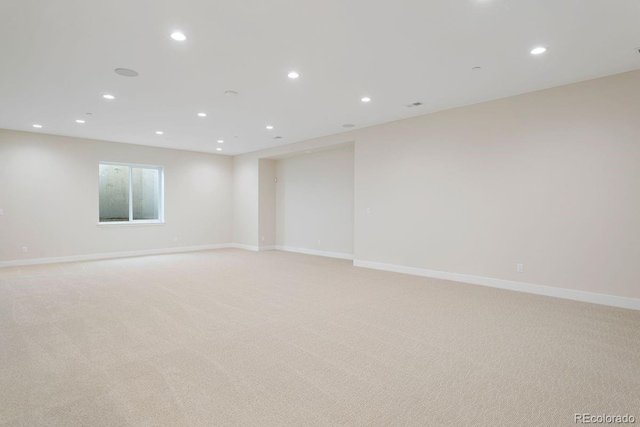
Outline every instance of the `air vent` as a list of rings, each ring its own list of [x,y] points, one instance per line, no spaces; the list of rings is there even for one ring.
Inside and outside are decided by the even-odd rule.
[[[414,102],[414,103],[406,105],[407,108],[412,108],[421,106],[424,104],[421,102]]]
[[[113,71],[117,74],[127,77],[136,77],[140,74],[136,71],[131,69],[123,68],[117,68]]]

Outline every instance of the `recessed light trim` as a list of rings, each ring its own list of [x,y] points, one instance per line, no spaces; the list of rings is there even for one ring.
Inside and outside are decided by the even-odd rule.
[[[85,122],[85,120],[78,119],[74,121],[77,123],[82,124],[86,123]]]
[[[42,128],[43,126],[39,124],[33,124],[32,126],[35,128]]]
[[[275,127],[271,125],[267,125],[266,128],[268,130],[273,130],[274,128]]]
[[[548,50],[547,49],[546,47],[539,46],[541,47],[536,47],[529,52],[533,55],[539,55],[544,53]]]
[[[234,97],[238,96],[238,91],[228,90],[224,92],[225,96],[230,97]]]
[[[103,98],[105,99],[112,100],[116,99],[114,98],[116,97],[110,94],[103,94]]]
[[[206,117],[207,115],[206,113],[202,112],[201,112],[197,114],[199,117]]]
[[[136,71],[131,69],[123,68],[116,68],[114,71],[116,74],[127,77],[136,77],[140,74]]]
[[[187,37],[186,36],[185,34],[179,31],[173,31],[175,32],[171,33],[171,37],[173,40],[180,41],[185,41]]]
[[[222,151],[222,148],[216,148],[216,151]]]
[[[224,140],[217,140],[218,143],[224,143]]]
[[[370,97],[366,96],[361,98],[361,102],[366,103],[370,102],[373,100]]]
[[[287,74],[288,78],[292,79],[296,79],[300,77],[299,73],[295,71],[292,71]]]
[[[155,133],[159,135],[163,135],[165,133],[162,131],[156,131]]]

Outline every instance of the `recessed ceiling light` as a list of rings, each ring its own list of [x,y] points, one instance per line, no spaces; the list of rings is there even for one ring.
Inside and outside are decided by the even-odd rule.
[[[216,148],[216,151],[222,151],[222,148]]]
[[[85,120],[78,119],[77,118],[76,123],[83,124],[85,123]]]
[[[116,99],[114,98],[116,97],[110,94],[105,94],[104,93],[103,98],[110,100]]]
[[[546,52],[547,50],[547,48],[545,47],[537,47],[533,49],[532,49],[530,53],[533,55],[538,55]]]
[[[481,71],[482,69],[481,67],[477,66],[475,67],[473,67],[472,70],[475,71]]]
[[[219,140],[216,142],[220,143],[224,143],[224,141],[223,140]]]
[[[163,135],[164,132],[162,131],[156,131],[155,133],[159,135]]]
[[[290,71],[287,76],[291,79],[295,79],[299,78],[299,73],[295,71]]]
[[[238,91],[228,90],[224,92],[225,96],[230,97],[234,97],[238,95]]]
[[[171,34],[171,38],[174,40],[179,41],[185,41],[187,37],[181,32],[177,31],[176,31]]]
[[[116,68],[114,71],[116,74],[127,77],[136,77],[140,74],[136,71],[131,69],[121,68]]]
[[[367,103],[371,101],[372,99],[369,97],[365,97],[361,98],[361,101],[365,103]]]
[[[267,130],[271,130],[275,128],[271,125],[267,125],[266,128]]]
[[[38,124],[33,124],[32,126],[35,128],[42,128],[42,125]]]
[[[206,117],[207,115],[206,113],[202,112],[201,112],[197,114],[199,117]]]

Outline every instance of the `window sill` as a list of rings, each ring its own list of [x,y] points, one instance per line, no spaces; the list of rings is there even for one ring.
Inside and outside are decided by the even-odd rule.
[[[133,226],[161,226],[165,225],[165,221],[124,221],[122,222],[101,222],[97,223],[97,227],[119,227],[126,226],[124,227]]]

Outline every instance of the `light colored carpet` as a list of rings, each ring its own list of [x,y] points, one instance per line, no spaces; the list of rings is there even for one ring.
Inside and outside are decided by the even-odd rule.
[[[11,426],[572,426],[575,413],[633,414],[640,419],[640,312],[352,267],[351,262],[282,252],[256,252],[227,250],[90,262],[0,269],[0,425]]]

